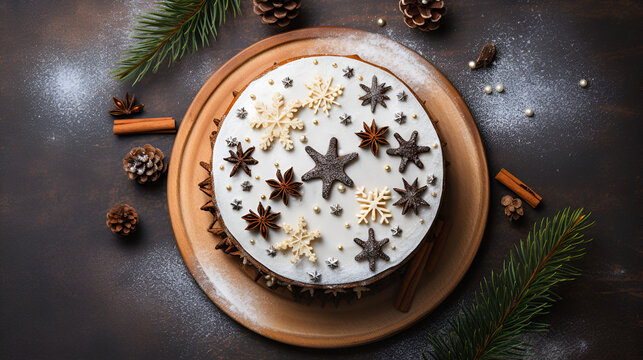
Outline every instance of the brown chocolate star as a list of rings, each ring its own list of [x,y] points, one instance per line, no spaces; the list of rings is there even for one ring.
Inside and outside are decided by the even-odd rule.
[[[390,99],[387,95],[383,95],[388,91],[391,90],[391,86],[387,86],[383,83],[379,85],[378,84],[377,76],[373,75],[372,80],[372,84],[370,88],[364,84],[360,84],[360,87],[367,93],[362,96],[358,99],[363,101],[361,105],[366,105],[370,104],[371,112],[374,113],[377,105],[379,103],[385,108],[387,107],[385,101]]]
[[[399,171],[403,173],[407,167],[408,161],[412,161],[421,169],[423,169],[423,163],[419,158],[419,154],[430,151],[430,147],[426,146],[418,146],[417,143],[418,131],[413,131],[409,140],[405,141],[398,133],[393,134],[400,146],[394,149],[387,149],[386,153],[393,156],[400,156],[401,160],[399,168]]]
[[[406,214],[409,209],[412,209],[417,216],[418,214],[418,206],[430,206],[421,196],[423,192],[427,190],[428,187],[426,185],[422,187],[418,188],[418,178],[416,178],[412,185],[409,185],[407,181],[403,177],[404,190],[396,188],[393,189],[402,197],[396,202],[393,205],[402,207],[402,215]]]
[[[337,147],[337,138],[333,137],[330,140],[328,149],[326,155],[321,154],[308,145],[305,150],[313,160],[316,166],[301,177],[303,181],[307,181],[318,178],[322,180],[322,197],[326,200],[329,196],[332,185],[335,181],[339,181],[348,186],[354,186],[352,179],[347,176],[343,169],[347,163],[357,158],[358,154],[354,152],[342,156],[338,156]]]
[[[255,147],[250,147],[244,152],[240,143],[238,142],[236,154],[231,149],[229,152],[231,156],[223,159],[227,161],[235,164],[233,168],[230,173],[230,177],[234,176],[239,168],[243,169],[246,174],[251,175],[251,171],[248,165],[254,165],[259,162],[250,155],[255,151]]]
[[[241,217],[249,223],[245,229],[246,230],[251,230],[258,229],[262,237],[267,240],[269,227],[271,229],[279,229],[279,226],[274,222],[280,215],[280,213],[271,213],[271,207],[264,208],[260,201],[257,208],[258,214],[250,210],[248,214]]]
[[[369,228],[369,236],[367,241],[364,241],[358,238],[354,238],[354,242],[364,249],[359,254],[355,256],[355,261],[360,261],[364,259],[367,259],[369,263],[369,267],[371,271],[375,271],[376,265],[376,260],[379,258],[389,261],[390,257],[383,252],[382,247],[389,242],[388,237],[380,241],[375,240],[374,231],[372,228]]]
[[[372,154],[378,156],[379,144],[388,145],[389,143],[385,138],[388,131],[388,126],[378,128],[373,119],[370,128],[364,121],[363,125],[364,131],[359,132],[355,133],[358,137],[362,139],[361,143],[359,145],[360,148],[370,147]]]
[[[266,183],[271,187],[275,188],[270,195],[270,199],[277,198],[281,198],[284,204],[284,205],[288,205],[288,196],[301,197],[301,193],[297,189],[303,184],[300,182],[293,181],[293,169],[292,167],[286,171],[283,176],[279,168],[276,173],[277,180],[273,179],[266,180]]]

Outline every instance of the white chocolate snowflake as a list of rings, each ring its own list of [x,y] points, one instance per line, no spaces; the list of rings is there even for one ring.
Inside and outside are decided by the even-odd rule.
[[[305,107],[307,106],[314,111],[315,115],[320,108],[329,117],[329,111],[332,105],[342,106],[334,100],[343,93],[343,85],[337,85],[331,88],[331,84],[333,80],[332,76],[328,81],[324,81],[320,76],[315,76],[314,82],[304,85],[309,89],[309,93],[301,105]]]
[[[370,214],[370,221],[376,221],[379,214],[381,224],[388,224],[389,220],[392,216],[390,211],[386,206],[386,202],[391,199],[391,193],[389,188],[385,187],[382,189],[376,188],[372,191],[366,193],[364,187],[359,187],[356,192],[356,199],[360,206],[360,211],[356,216],[358,220],[358,223],[369,223],[368,218]]]
[[[358,287],[353,288],[353,291],[356,293],[357,299],[360,299],[362,295],[363,292],[367,292],[371,290],[370,289],[365,287],[358,286]]]
[[[294,228],[290,225],[286,224],[281,225],[284,232],[290,236],[286,239],[272,246],[276,249],[285,250],[292,247],[292,252],[291,263],[295,264],[302,256],[306,256],[310,262],[316,262],[317,257],[310,243],[311,241],[320,238],[320,231],[316,230],[309,232],[307,229],[307,223],[303,217],[298,217],[298,223],[296,228]]]
[[[259,101],[254,105],[260,117],[253,117],[249,123],[254,128],[263,128],[265,132],[259,145],[260,149],[265,150],[270,148],[273,140],[278,137],[281,145],[287,150],[292,150],[293,146],[293,142],[290,137],[290,129],[296,129],[300,130],[304,128],[303,122],[299,118],[293,117],[301,105],[298,100],[291,101],[286,105],[282,94],[276,93],[272,98],[272,103],[270,107],[266,106],[263,102]]]

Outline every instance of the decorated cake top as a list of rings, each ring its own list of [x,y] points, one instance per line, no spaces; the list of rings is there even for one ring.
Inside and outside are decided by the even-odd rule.
[[[213,173],[215,198],[223,223],[250,261],[284,280],[307,285],[336,286],[355,286],[369,283],[380,274],[399,265],[416,249],[434,221],[442,197],[443,179],[443,158],[439,138],[424,108],[404,83],[387,71],[354,58],[339,56],[316,56],[299,58],[277,67],[249,84],[232,105],[219,131],[213,150]]]

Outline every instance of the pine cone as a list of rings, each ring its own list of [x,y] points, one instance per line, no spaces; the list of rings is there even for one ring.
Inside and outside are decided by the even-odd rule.
[[[435,30],[439,28],[441,19],[446,13],[447,9],[443,0],[399,0],[399,8],[404,16],[404,21],[409,28],[418,28],[423,31]]]
[[[130,180],[136,180],[138,183],[143,184],[147,182],[155,182],[167,169],[167,165],[165,161],[163,152],[159,149],[152,146],[152,145],[147,144],[142,147],[136,147],[130,150],[123,160],[123,168],[127,174]]]
[[[126,236],[135,231],[138,220],[138,216],[134,208],[126,204],[118,204],[107,213],[107,224],[113,233]]]
[[[254,13],[260,16],[263,24],[275,24],[281,27],[287,26],[291,20],[298,16],[301,4],[301,0],[253,0],[254,8]]]
[[[505,207],[504,212],[506,216],[508,216],[509,220],[516,220],[520,218],[524,214],[524,210],[522,207],[522,201],[518,198],[514,198],[509,195],[502,196],[501,203]]]

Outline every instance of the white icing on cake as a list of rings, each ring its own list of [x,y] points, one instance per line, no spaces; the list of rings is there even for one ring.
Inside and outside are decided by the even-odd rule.
[[[443,156],[439,138],[427,114],[410,89],[389,72],[358,60],[337,56],[315,56],[297,59],[280,66],[250,83],[233,104],[219,131],[213,150],[213,183],[216,202],[223,222],[245,253],[278,276],[305,284],[318,285],[366,284],[373,277],[400,264],[415,250],[432,225],[439,207],[443,186]],[[332,78],[332,87],[339,85],[344,88],[328,109],[328,116],[321,109],[315,114],[309,107],[301,107],[293,116],[303,121],[303,129],[290,129],[290,136],[293,141],[292,150],[287,151],[277,137],[267,151],[259,148],[265,129],[253,129],[249,122],[260,117],[255,106],[260,101],[270,106],[276,93],[282,94],[286,104],[297,101],[303,104],[310,90],[305,86],[314,82],[317,76],[327,82]],[[304,217],[310,231],[319,230],[322,237],[310,242],[317,259],[313,264],[305,255],[292,265],[290,250],[279,251],[271,257],[265,249],[289,237],[282,229],[269,231],[268,240],[264,240],[258,232],[245,230],[247,222],[241,218],[251,209],[256,213],[259,201],[281,214],[277,224],[297,225],[299,216]],[[345,173],[355,182],[342,193],[337,190],[340,183],[335,181],[329,199],[322,199],[322,182],[318,179],[303,182],[301,176],[316,165],[304,149],[308,145],[322,154],[326,154],[331,136],[337,138],[339,156],[357,152],[360,156],[345,167]],[[367,192],[377,188],[389,187],[392,198],[385,203],[392,216],[387,224],[382,224],[379,219],[359,224],[357,215],[361,209],[354,192],[364,186]],[[397,132],[407,141],[415,129],[419,132],[417,145],[430,146],[432,151],[418,155],[425,167],[421,170],[411,161],[403,174],[399,172],[400,157],[387,155],[386,149],[399,147],[393,135]],[[417,216],[411,210],[402,216],[402,207],[392,205],[400,198],[394,188],[404,189],[402,176],[411,184],[418,177],[420,186],[427,185],[428,174],[434,174],[435,180],[421,196],[431,207],[420,207]],[[304,183],[300,188],[301,198],[291,196],[287,206],[279,199],[268,200],[273,189],[264,180],[276,179],[276,162],[283,173],[293,166],[294,180]],[[370,271],[368,261],[354,261],[355,256],[363,250],[352,239],[368,240],[368,228],[374,228],[376,240],[390,239],[383,251],[390,257],[390,261],[376,260],[376,271]],[[234,177],[228,176],[233,165],[222,159],[237,149],[227,146],[225,139],[237,138],[244,150],[255,145],[253,157],[258,160],[258,165],[249,165],[253,176],[249,176],[240,169]],[[378,127],[390,126],[386,138],[391,145],[380,146],[379,154],[376,158],[368,148],[359,148],[360,140],[354,133],[363,130],[363,121],[369,125],[374,118]],[[378,104],[374,114],[369,105],[362,106],[358,98],[366,93],[358,84],[363,84],[370,88],[373,74],[377,76],[378,82],[393,88],[385,94],[391,98],[386,101],[387,109]],[[352,122],[347,125],[340,123],[340,116],[346,113],[350,115]],[[400,124],[393,119],[400,111],[406,115],[406,121]],[[348,66],[354,69],[352,78],[343,77],[343,69]],[[343,209],[339,215],[331,214],[331,206],[337,204]],[[398,101],[397,94],[404,90],[408,95],[406,102]],[[243,120],[235,115],[243,107],[249,114]],[[250,191],[242,191],[241,183],[248,181],[253,185]],[[281,80],[287,77],[292,79],[292,87],[284,87]],[[236,200],[241,200],[242,209],[236,211],[231,204]],[[330,267],[325,261],[330,258],[336,258],[337,267]],[[393,236],[391,230],[396,225],[402,230],[398,236]],[[321,275],[316,282],[310,274],[316,272]],[[304,134],[307,141],[303,143],[299,140]],[[317,213],[313,210],[316,205],[321,210]],[[385,165],[390,165],[390,171],[385,171]]]

